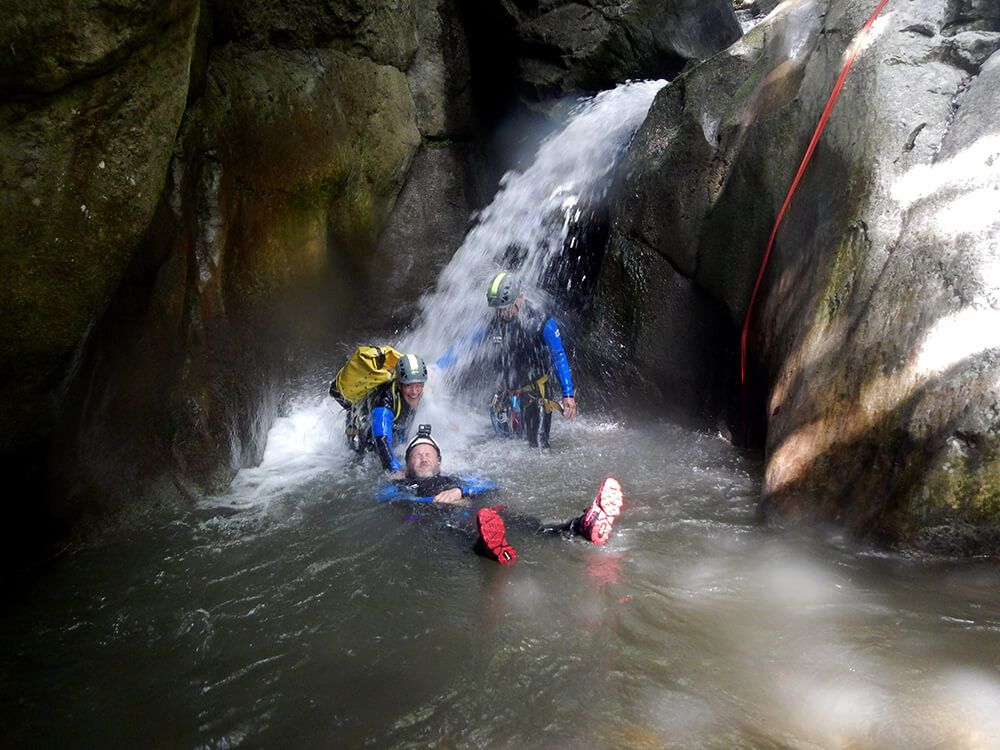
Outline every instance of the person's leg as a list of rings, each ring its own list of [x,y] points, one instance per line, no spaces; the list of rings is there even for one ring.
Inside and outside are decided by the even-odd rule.
[[[522,400],[521,412],[523,423],[523,434],[530,447],[538,447],[538,441],[539,417],[535,403],[526,398]]]
[[[549,448],[549,436],[552,420],[552,413],[546,410],[540,401],[540,426],[538,432],[538,445],[542,448]]]
[[[596,544],[604,544],[609,540],[614,523],[621,511],[623,497],[620,485],[614,478],[608,477],[602,483],[592,503],[584,513],[565,522],[556,524],[543,524],[529,517],[522,517],[525,523],[534,523],[537,532],[550,534],[569,534],[581,536]]]
[[[621,511],[623,499],[623,495],[621,487],[617,480],[612,477],[607,477],[601,484],[593,501],[578,522],[578,532],[590,541],[599,545],[607,542],[610,537],[613,525]]]
[[[350,449],[359,453],[364,453],[364,448],[365,436],[360,427],[356,412],[350,409],[345,412],[345,439]]]
[[[524,434],[530,447],[539,447],[540,429],[544,421],[544,407],[542,403],[539,399],[526,396],[522,400],[522,416],[524,423]],[[545,444],[541,447],[547,447],[547,441],[548,437],[546,432],[545,437]]]
[[[494,560],[502,565],[513,564],[517,559],[517,553],[506,537],[506,528],[503,520],[496,509],[502,506],[481,508],[476,515],[478,538],[474,548],[476,553]]]

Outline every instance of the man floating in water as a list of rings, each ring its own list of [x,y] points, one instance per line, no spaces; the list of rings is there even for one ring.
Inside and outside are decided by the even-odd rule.
[[[421,425],[416,436],[406,448],[406,475],[384,488],[377,496],[378,501],[402,501],[438,504],[442,506],[469,508],[473,505],[473,498],[496,488],[494,482],[441,475],[441,450],[431,435],[430,425]],[[621,510],[623,498],[621,487],[616,479],[608,477],[602,483],[593,501],[584,513],[562,524],[546,526],[533,518],[507,511],[508,516],[517,526],[534,532],[575,534],[599,545],[608,542],[614,524]],[[516,563],[517,553],[506,537],[506,525],[500,513],[505,510],[503,505],[493,505],[479,508],[476,514],[477,539],[474,549],[479,554],[494,560],[502,565]]]

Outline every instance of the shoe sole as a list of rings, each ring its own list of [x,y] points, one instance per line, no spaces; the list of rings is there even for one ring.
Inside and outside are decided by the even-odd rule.
[[[505,525],[499,514],[491,508],[482,508],[477,513],[477,525],[480,537],[490,557],[502,565],[513,564],[517,559],[517,553],[505,538]]]
[[[609,476],[602,483],[594,500],[584,516],[583,525],[587,537],[592,543],[600,545],[605,544],[610,537],[613,525],[621,511],[623,499],[621,486],[615,478]]]

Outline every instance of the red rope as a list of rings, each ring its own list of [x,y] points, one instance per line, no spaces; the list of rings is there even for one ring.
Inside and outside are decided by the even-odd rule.
[[[809,144],[777,216],[765,250],[752,292],[743,323],[741,334],[740,368],[741,384],[746,384],[747,338],[754,305],[780,225],[803,174],[811,159],[848,74],[854,62],[863,41],[877,17],[889,0],[881,0],[860,30],[849,48],[847,57],[820,118]]]

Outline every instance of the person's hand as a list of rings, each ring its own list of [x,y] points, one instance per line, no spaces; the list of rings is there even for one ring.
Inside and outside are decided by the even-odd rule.
[[[563,416],[567,419],[571,420],[575,419],[577,412],[576,402],[574,397],[563,397],[561,401]]]
[[[391,480],[396,480],[404,478],[405,474],[402,470],[387,472],[387,477]]]
[[[433,502],[438,503],[466,506],[470,505],[470,501],[463,497],[461,488],[454,487],[443,491],[434,496]]]

